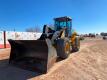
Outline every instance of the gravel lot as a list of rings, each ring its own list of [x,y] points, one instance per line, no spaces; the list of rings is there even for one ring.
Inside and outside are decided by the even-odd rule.
[[[101,40],[95,40],[90,39],[92,40],[86,40],[81,42],[81,48],[79,52],[73,53],[66,59],[55,63],[53,67],[51,68],[47,74],[45,74],[39,75],[38,73],[25,70],[9,65],[8,62],[9,55],[10,49],[1,49],[0,52],[0,80],[24,80],[28,79],[33,80],[107,80],[107,41]]]

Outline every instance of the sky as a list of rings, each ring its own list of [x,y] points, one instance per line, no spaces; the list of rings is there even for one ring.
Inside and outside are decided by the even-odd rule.
[[[53,19],[53,18],[57,17],[66,16],[70,16],[72,19],[72,25],[73,29],[74,29],[79,33],[94,33],[107,32],[107,0],[0,0],[0,30],[4,30],[13,31],[13,30],[20,31],[25,31],[27,28],[32,27],[39,26],[42,30],[43,25],[46,24],[54,24]]]

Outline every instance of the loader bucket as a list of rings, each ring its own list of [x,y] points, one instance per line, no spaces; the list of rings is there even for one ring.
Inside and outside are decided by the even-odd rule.
[[[33,71],[39,72],[46,73],[48,70],[53,64],[56,60],[57,56],[56,50],[52,45],[50,39],[47,39],[43,40],[9,40],[9,42],[11,46],[11,50],[9,62],[11,64],[13,64],[24,69],[27,69]]]

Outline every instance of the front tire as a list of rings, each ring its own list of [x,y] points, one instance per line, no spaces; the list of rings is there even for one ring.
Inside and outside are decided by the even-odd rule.
[[[63,58],[61,59],[65,59],[69,56],[70,52],[70,44],[68,40],[60,39],[59,39],[55,42],[58,42],[55,44],[57,44],[56,48],[58,57]]]

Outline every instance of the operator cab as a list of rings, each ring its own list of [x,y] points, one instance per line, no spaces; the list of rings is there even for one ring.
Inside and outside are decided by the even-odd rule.
[[[55,31],[58,31],[65,27],[67,28],[66,30],[66,34],[65,32],[67,38],[68,37],[71,35],[72,22],[72,19],[69,17],[65,16],[65,17],[54,18],[55,26]]]

